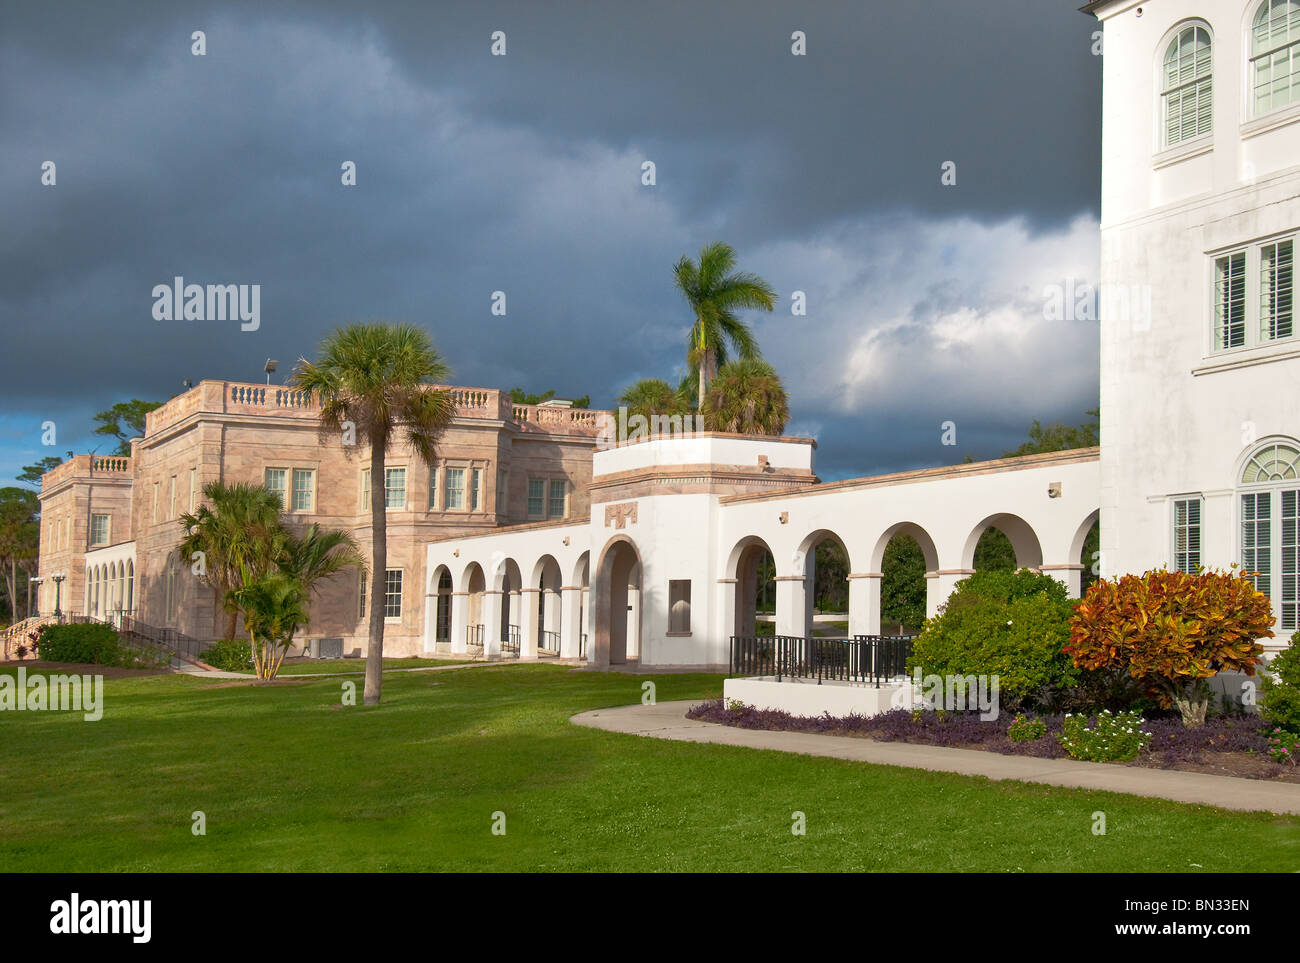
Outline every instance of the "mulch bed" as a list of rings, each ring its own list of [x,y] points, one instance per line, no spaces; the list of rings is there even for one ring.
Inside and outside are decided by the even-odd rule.
[[[795,716],[775,710],[759,710],[751,707],[727,708],[719,698],[694,707],[687,714],[689,718],[748,729],[803,732],[997,752],[1003,754],[1062,759],[1069,757],[1055,737],[1063,731],[1063,714],[1038,716],[1048,726],[1045,736],[1030,742],[1014,742],[1006,733],[1014,714],[1003,713],[997,720],[982,721],[977,712],[918,713],[900,709],[874,716]],[[1199,729],[1186,729],[1177,717],[1147,718],[1143,728],[1154,736],[1137,759],[1124,765],[1300,783],[1300,768],[1276,762],[1266,754],[1268,725],[1254,716],[1211,718]]]

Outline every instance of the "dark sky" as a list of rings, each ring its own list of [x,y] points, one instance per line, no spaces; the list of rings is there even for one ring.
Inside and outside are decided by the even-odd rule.
[[[751,316],[763,351],[787,381],[795,432],[818,437],[818,471],[828,479],[995,456],[1021,442],[1033,417],[1078,422],[1097,401],[1096,323],[1044,319],[1046,286],[1096,280],[1100,62],[1090,51],[1097,24],[1069,2],[1018,0],[902,2],[402,3],[5,3],[0,10],[0,317],[4,332],[0,480],[45,455],[112,445],[90,434],[90,415],[123,398],[170,398],[187,377],[260,381],[267,356],[281,360],[281,376],[338,324],[352,319],[404,319],[427,326],[460,384],[589,395],[604,406],[637,377],[682,375],[689,313],[672,286],[671,264],[712,240],[723,240],[783,295],[775,313]],[[179,275],[194,283],[261,284],[261,329],[242,333],[236,321],[154,321],[152,288]],[[940,445],[941,422],[956,422],[958,446]],[[791,315],[791,292],[807,292],[807,316]],[[507,292],[507,316],[490,313],[492,291]],[[341,185],[342,162],[357,163],[357,187]],[[55,422],[57,445],[41,447],[41,424]],[[506,56],[490,55],[494,30],[506,32]],[[794,30],[807,34],[807,56],[791,55]],[[42,162],[57,164],[57,185],[41,185]],[[194,30],[206,32],[206,56],[191,55]],[[944,162],[956,163],[957,186],[940,184]],[[645,160],[656,164],[656,185],[640,184]]]

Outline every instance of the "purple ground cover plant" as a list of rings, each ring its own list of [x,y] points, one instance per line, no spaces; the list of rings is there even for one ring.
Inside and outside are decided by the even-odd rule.
[[[795,716],[782,711],[758,709],[717,699],[696,705],[687,714],[688,718],[750,729],[865,736],[877,740],[954,747],[975,747],[1004,754],[1066,759],[1067,755],[1055,737],[1063,731],[1063,714],[1040,716],[1047,730],[1039,739],[1023,742],[1011,741],[1007,731],[1012,716],[989,721],[981,720],[979,712],[934,712],[897,709],[875,716]],[[1226,752],[1253,752],[1267,758],[1269,726],[1257,717],[1214,717],[1198,728],[1186,729],[1178,717],[1149,718],[1143,727],[1153,735],[1141,756],[1168,768],[1177,764],[1205,762],[1208,754]]]

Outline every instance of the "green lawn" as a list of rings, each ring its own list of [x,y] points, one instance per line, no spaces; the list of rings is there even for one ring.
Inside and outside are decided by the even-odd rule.
[[[1300,821],[1106,794],[1007,783],[733,748],[667,742],[574,727],[567,718],[580,710],[638,702],[645,677],[574,672],[560,666],[510,665],[386,676],[384,705],[373,710],[340,705],[344,679],[319,679],[264,688],[170,675],[107,680],[104,718],[88,724],[72,713],[0,712],[0,871],[383,870],[1007,870],[1232,871],[1300,869]],[[719,676],[655,676],[660,701],[718,694]],[[791,835],[791,813],[806,813],[807,836]],[[191,834],[191,813],[206,813],[207,836]],[[1108,835],[1092,835],[1092,813],[1106,812]],[[496,811],[506,813],[506,836],[489,832]]]
[[[364,675],[366,663],[365,659],[357,658],[344,659],[305,660],[300,662],[286,662],[281,666],[280,676],[351,673]],[[442,659],[414,657],[384,658],[384,669],[407,669],[448,665],[465,664],[471,660],[452,658]]]

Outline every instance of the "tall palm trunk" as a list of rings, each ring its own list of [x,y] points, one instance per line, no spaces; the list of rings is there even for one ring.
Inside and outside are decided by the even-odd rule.
[[[369,629],[369,636],[363,699],[365,705],[377,705],[380,701],[382,674],[382,657],[384,630],[386,554],[386,496],[384,472],[387,435],[384,430],[371,435],[371,468],[372,560]]]

